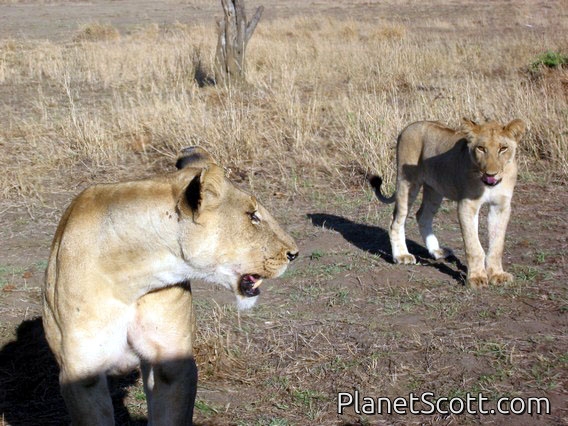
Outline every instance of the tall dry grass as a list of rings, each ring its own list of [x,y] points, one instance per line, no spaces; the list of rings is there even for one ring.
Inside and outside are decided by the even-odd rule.
[[[261,22],[248,48],[248,85],[241,87],[199,86],[195,76],[212,74],[216,38],[213,26],[190,26],[178,24],[164,29],[152,24],[125,36],[99,23],[83,27],[68,43],[8,39],[0,41],[0,88],[3,100],[0,105],[1,195],[11,199],[22,197],[42,198],[44,192],[86,180],[105,180],[102,171],[113,170],[126,175],[134,161],[148,162],[157,154],[173,158],[180,147],[197,143],[212,151],[219,161],[249,178],[250,183],[301,191],[307,181],[332,180],[332,187],[349,187],[367,172],[378,172],[392,183],[395,137],[405,125],[415,120],[439,120],[457,127],[461,118],[509,120],[522,117],[530,128],[523,142],[522,163],[540,164],[564,176],[568,171],[568,75],[566,70],[528,70],[531,63],[541,52],[566,48],[567,32],[551,28],[543,33],[519,25],[526,17],[519,12],[517,29],[498,33],[479,29],[466,15],[456,23],[430,17],[418,27],[399,21],[360,22],[327,18],[300,17]],[[566,28],[565,20],[555,23]]]

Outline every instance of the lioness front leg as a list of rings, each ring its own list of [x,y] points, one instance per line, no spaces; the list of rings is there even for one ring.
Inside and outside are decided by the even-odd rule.
[[[185,359],[164,361],[154,365],[142,364],[142,372],[148,407],[149,426],[173,426],[192,425],[192,419],[196,395],[198,374],[196,364],[192,356]]]
[[[487,274],[485,270],[485,254],[480,242],[478,234],[478,224],[479,212],[481,205],[480,201],[464,199],[458,203],[458,216],[463,237],[468,270],[467,275],[467,284],[474,288],[484,287],[488,285],[488,281]]]
[[[95,374],[86,378],[80,378],[69,371],[62,365],[60,377],[61,392],[69,412],[73,426],[114,426],[114,415],[112,403],[108,387],[105,373]]]
[[[503,270],[502,261],[506,231],[511,211],[510,204],[510,198],[503,197],[498,203],[490,205],[488,220],[489,248],[487,258],[487,272],[490,284],[497,285],[503,284],[513,280],[513,276]]]

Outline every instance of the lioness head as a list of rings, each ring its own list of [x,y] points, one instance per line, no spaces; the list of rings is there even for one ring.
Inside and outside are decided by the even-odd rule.
[[[199,274],[202,279],[218,283],[232,290],[236,296],[239,308],[246,309],[254,305],[260,292],[259,287],[263,279],[279,277],[285,271],[289,263],[297,257],[298,249],[293,239],[284,232],[272,216],[253,196],[238,188],[226,177],[223,169],[212,162],[210,155],[200,148],[185,149],[177,165],[179,169],[196,168],[200,169],[184,190],[178,202],[182,230],[180,244],[184,258]]]
[[[517,144],[525,133],[525,125],[523,121],[516,119],[504,126],[494,121],[482,124],[478,124],[470,120],[464,119],[463,124],[466,135],[471,156],[474,163],[479,171],[481,180],[485,185],[494,186],[500,183],[502,179],[504,171],[507,165],[514,161]]]

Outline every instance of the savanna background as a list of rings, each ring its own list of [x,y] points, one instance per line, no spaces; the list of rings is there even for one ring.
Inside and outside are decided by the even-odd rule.
[[[211,152],[239,185],[254,192],[298,242],[302,255],[281,279],[264,283],[260,304],[253,311],[237,313],[230,292],[199,281],[193,284],[197,317],[196,358],[201,372],[195,418],[197,425],[412,424],[568,424],[568,333],[566,181],[568,167],[568,0],[445,0],[247,1],[248,15],[261,3],[266,9],[247,49],[247,84],[223,88],[212,83],[216,38],[214,18],[222,16],[220,1],[70,1],[0,0],[0,425],[56,425],[68,422],[57,384],[57,369],[44,342],[40,319],[41,285],[51,240],[61,213],[76,193],[95,183],[139,178],[173,170],[177,151],[186,145],[201,145]],[[393,266],[387,233],[392,207],[378,204],[365,182],[369,174],[380,173],[393,190],[395,137],[409,122],[427,119],[458,127],[462,117],[508,121],[519,117],[529,125],[519,153],[520,172],[503,262],[516,278],[510,285],[474,291],[464,286],[464,255],[454,204],[444,203],[436,219],[441,243],[455,249],[457,260],[434,263],[423,248],[413,218],[408,222],[409,249],[420,257],[419,266]],[[446,398],[481,392],[494,403],[499,397],[549,397],[553,413],[540,416],[370,416],[336,413],[336,393],[356,390],[367,396],[406,396],[429,391]],[[112,381],[118,424],[145,424],[145,400],[139,376],[135,373]]]

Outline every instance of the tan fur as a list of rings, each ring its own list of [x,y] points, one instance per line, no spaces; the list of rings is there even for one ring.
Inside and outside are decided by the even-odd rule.
[[[504,127],[494,121],[480,125],[465,119],[463,131],[455,131],[437,122],[416,122],[404,129],[399,136],[397,147],[397,191],[390,199],[383,196],[380,190],[381,181],[380,177],[372,177],[371,182],[379,199],[384,202],[396,202],[389,235],[395,263],[412,264],[416,262],[415,257],[408,252],[405,240],[404,224],[409,210],[419,191],[423,186],[423,201],[417,215],[420,231],[430,253],[436,260],[451,255],[451,250],[440,247],[432,231],[432,221],[444,197],[458,202],[458,215],[464,241],[468,268],[467,282],[473,287],[484,287],[489,283],[500,284],[512,280],[512,276],[502,269],[502,257],[506,230],[510,214],[510,205],[517,176],[517,165],[515,156],[517,144],[525,132],[525,124],[520,120],[514,120]],[[480,207],[486,203],[490,204],[488,221],[489,237],[489,251],[486,257],[478,237],[478,218]]]
[[[193,314],[189,279],[197,278],[224,285],[233,291],[241,307],[252,307],[258,296],[247,297],[240,286],[241,278],[249,273],[262,278],[274,278],[282,274],[297,254],[297,248],[292,238],[283,231],[262,205],[252,196],[234,186],[224,175],[223,169],[213,163],[210,154],[196,147],[178,161],[179,171],[150,179],[91,187],[82,192],[71,204],[63,216],[54,237],[44,286],[43,319],[47,340],[61,368],[60,379],[63,394],[74,424],[114,425],[112,406],[106,383],[106,373],[129,371],[141,363],[151,424],[191,424],[197,376],[192,354]]]

